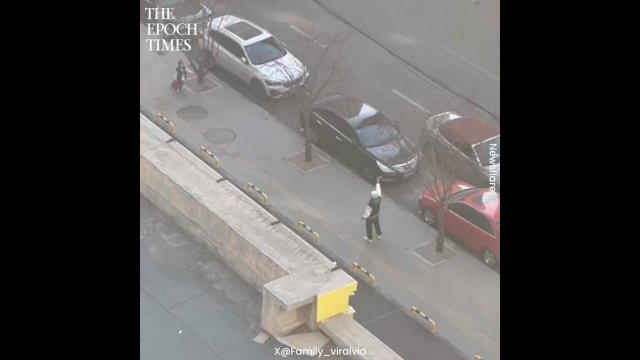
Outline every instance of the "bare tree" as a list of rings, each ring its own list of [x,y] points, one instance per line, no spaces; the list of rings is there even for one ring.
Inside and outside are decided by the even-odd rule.
[[[431,225],[437,228],[438,234],[436,240],[436,252],[443,252],[444,248],[445,234],[445,215],[449,201],[452,195],[453,189],[453,185],[457,178],[458,170],[462,164],[454,160],[455,156],[447,156],[446,152],[451,150],[444,147],[438,146],[435,135],[420,145],[423,157],[416,177],[426,188],[429,194],[436,204],[434,214],[429,208],[423,209],[425,220]],[[442,123],[437,119],[433,122],[427,124],[426,131],[433,131]]]
[[[351,28],[342,33],[339,33],[332,36],[323,36],[317,29],[317,25],[315,20],[311,20],[311,34],[308,34],[303,56],[303,61],[309,72],[308,80],[301,86],[300,90],[297,94],[300,100],[301,106],[301,118],[305,140],[305,161],[308,162],[312,161],[312,148],[311,143],[317,139],[317,134],[312,134],[309,125],[310,118],[313,105],[320,97],[325,95],[330,85],[335,88],[338,81],[344,81],[345,77],[348,73],[349,68],[344,62],[344,49],[346,41],[351,34]]]
[[[196,75],[198,84],[203,84],[205,76],[208,72],[215,64],[217,56],[217,50],[213,45],[214,37],[206,35],[210,30],[213,19],[220,16],[226,15],[229,8],[234,0],[227,0],[214,7],[213,0],[200,0],[203,5],[212,10],[213,14],[199,30],[198,34],[191,36],[191,50],[186,55],[191,67]]]

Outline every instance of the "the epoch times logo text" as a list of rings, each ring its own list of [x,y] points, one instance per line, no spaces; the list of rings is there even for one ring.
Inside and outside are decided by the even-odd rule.
[[[173,14],[174,8],[145,8],[145,12],[148,20],[147,31],[147,36],[155,36],[158,38],[149,38],[145,40],[149,46],[149,51],[191,51],[191,43],[189,38],[175,38],[175,36],[187,37],[196,35],[198,33],[196,24],[188,23],[174,23],[170,21],[175,18]],[[162,20],[168,20],[168,22],[162,22]]]

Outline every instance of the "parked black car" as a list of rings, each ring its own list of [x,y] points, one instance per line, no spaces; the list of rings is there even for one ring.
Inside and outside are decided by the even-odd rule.
[[[382,176],[385,180],[406,178],[415,173],[420,159],[418,149],[411,141],[401,134],[399,128],[376,109],[364,102],[356,98],[342,95],[334,95],[315,104],[312,109],[309,126],[311,141],[317,145],[330,151],[355,166],[366,180],[372,182],[378,176]]]

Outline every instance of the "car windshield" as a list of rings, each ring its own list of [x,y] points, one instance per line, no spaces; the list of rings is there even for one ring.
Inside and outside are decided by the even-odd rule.
[[[497,193],[493,192],[494,191],[491,191],[487,192],[483,192],[481,196],[478,196],[472,199],[473,202],[478,205],[486,205],[498,199]]]
[[[357,130],[357,135],[360,142],[364,147],[373,147],[380,146],[387,143],[396,138],[401,134],[391,124],[386,118],[379,113],[378,113],[362,121]]]
[[[480,162],[480,166],[487,166],[500,163],[500,136],[487,140],[474,146],[474,150]]]
[[[246,46],[245,49],[251,63],[255,65],[259,65],[274,61],[284,56],[286,52],[282,46],[275,38],[269,36],[269,38],[253,44]]]

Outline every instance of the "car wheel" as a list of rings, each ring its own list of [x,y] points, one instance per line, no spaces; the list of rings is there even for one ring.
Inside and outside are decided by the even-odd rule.
[[[425,222],[431,226],[435,227],[437,224],[437,219],[433,211],[428,208],[423,208],[422,211],[423,218]]]
[[[497,261],[495,255],[492,251],[488,249],[484,249],[483,252],[483,259],[486,265],[487,264],[490,268],[495,268]]]
[[[251,90],[254,95],[259,99],[263,99],[267,97],[266,89],[262,83],[256,79],[251,80]]]

